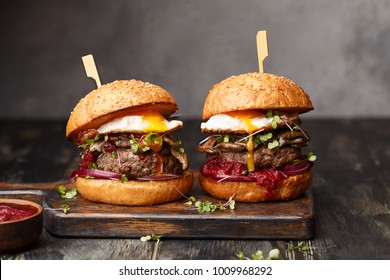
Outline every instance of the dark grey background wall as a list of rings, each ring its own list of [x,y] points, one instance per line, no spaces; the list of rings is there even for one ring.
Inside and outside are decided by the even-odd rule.
[[[0,22],[1,39],[0,64],[0,118],[66,118],[79,99],[95,87],[94,82],[86,77],[80,57],[93,52],[101,78],[104,83],[119,79],[134,78],[152,82],[165,88],[173,95],[180,106],[184,118],[200,118],[204,98],[212,85],[229,76],[258,70],[255,37],[258,30],[265,28],[268,32],[269,57],[265,61],[265,71],[292,78],[310,94],[316,110],[307,115],[313,117],[358,116],[390,116],[390,0],[343,0],[339,1],[281,0],[276,1],[244,0],[167,0],[161,1],[145,0],[141,1],[121,0],[107,1],[15,0],[2,3]]]

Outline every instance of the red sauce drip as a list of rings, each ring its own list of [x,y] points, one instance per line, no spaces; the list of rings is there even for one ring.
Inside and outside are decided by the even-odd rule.
[[[17,208],[7,205],[0,205],[0,222],[12,221],[16,220],[20,220],[33,215],[38,211],[35,208],[31,207],[24,207],[27,209],[21,209]]]

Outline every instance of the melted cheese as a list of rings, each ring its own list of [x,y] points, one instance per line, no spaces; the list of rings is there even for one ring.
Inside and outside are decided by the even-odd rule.
[[[183,122],[175,120],[169,121],[164,118],[159,112],[155,111],[142,111],[144,112],[139,112],[135,115],[130,115],[120,118],[114,119],[114,120],[103,125],[97,129],[98,132],[104,134],[104,133],[123,132],[128,132],[151,133],[149,132],[162,133],[167,132],[183,126]]]

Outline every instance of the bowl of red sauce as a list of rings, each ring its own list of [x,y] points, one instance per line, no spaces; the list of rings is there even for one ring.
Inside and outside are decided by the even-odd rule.
[[[33,244],[37,242],[41,235],[43,227],[43,209],[41,205],[31,201],[19,199],[0,199],[0,251],[17,250]]]

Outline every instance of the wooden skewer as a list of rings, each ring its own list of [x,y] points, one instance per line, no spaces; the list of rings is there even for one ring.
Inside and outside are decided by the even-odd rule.
[[[264,73],[263,61],[268,55],[267,39],[267,35],[266,30],[261,30],[260,32],[259,30],[256,37],[257,45],[258,60],[259,66],[259,71],[260,73]]]
[[[83,56],[82,59],[87,76],[88,77],[94,79],[98,88],[101,87],[101,83],[96,66],[94,60],[93,55],[89,54],[90,55]]]

